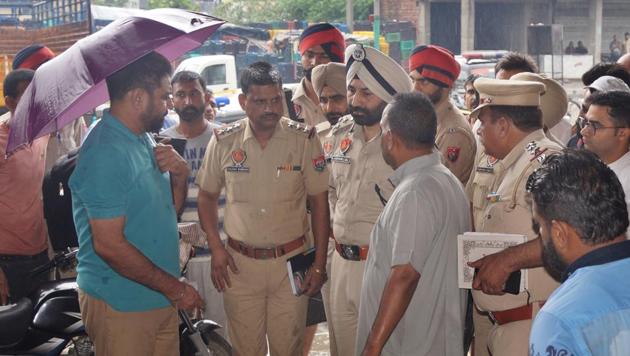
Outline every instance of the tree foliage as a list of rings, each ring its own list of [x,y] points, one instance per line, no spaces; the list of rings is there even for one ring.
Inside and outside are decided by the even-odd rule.
[[[149,0],[148,3],[150,9],[159,8],[177,8],[190,10],[197,11],[199,10],[199,5],[195,4],[190,0]]]
[[[303,20],[311,22],[318,22],[322,21],[331,22],[345,22],[346,11],[346,0],[225,0],[216,7],[215,15],[229,21],[238,23],[255,22],[265,22],[295,20]],[[373,8],[373,0],[353,0],[354,16],[355,20],[366,20]]]
[[[199,10],[199,7],[190,0],[148,0],[148,4],[150,9],[159,8],[178,8],[192,10]],[[98,5],[120,7],[127,7],[129,2],[128,0],[92,0],[92,4]]]

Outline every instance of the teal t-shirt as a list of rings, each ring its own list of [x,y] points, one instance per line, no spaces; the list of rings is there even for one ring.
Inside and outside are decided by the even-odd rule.
[[[135,135],[116,118],[106,112],[103,119],[92,131],[80,149],[78,161],[69,183],[72,194],[73,212],[79,243],[77,284],[84,292],[107,303],[116,310],[124,312],[143,311],[165,307],[171,304],[162,294],[124,277],[115,271],[94,252],[89,219],[110,219],[125,216],[124,234],[127,240],[156,265],[177,278],[179,274],[177,221],[168,173],[160,173],[153,151],[155,143],[148,134]]]

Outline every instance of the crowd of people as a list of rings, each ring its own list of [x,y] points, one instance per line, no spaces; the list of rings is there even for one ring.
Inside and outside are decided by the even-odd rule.
[[[299,48],[304,74],[290,102],[286,101],[279,72],[267,62],[255,62],[241,72],[239,102],[248,117],[221,127],[207,120],[211,96],[199,74],[185,71],[173,75],[170,63],[158,53],[148,54],[106,78],[110,107],[84,140],[70,181],[74,220],[79,242],[77,277],[81,314],[97,355],[174,355],[178,353],[177,311],[204,308],[203,298],[181,275],[178,241],[185,225],[195,224],[211,255],[211,279],[221,300],[229,340],[235,355],[307,355],[314,331],[310,298],[320,293],[330,336],[330,355],[464,355],[471,349],[474,355],[624,355],[630,351],[630,248],[628,236],[630,191],[630,54],[619,58],[619,63],[599,63],[583,74],[584,100],[577,122],[567,119],[568,97],[562,84],[537,72],[537,66],[528,55],[511,52],[496,63],[494,79],[472,76],[464,83],[466,112],[455,106],[450,98],[461,69],[452,52],[438,45],[418,45],[411,54],[408,71],[376,48],[355,44],[346,47],[341,33],[331,24],[312,24],[301,34]],[[48,258],[40,189],[45,169],[48,135],[7,156],[5,150],[12,115],[34,72],[30,69],[15,69],[3,83],[9,112],[0,118],[0,209],[5,215],[0,225],[0,303],[19,300],[38,283],[27,272]],[[457,236],[471,231],[523,235],[528,241],[469,263],[476,270],[471,291],[459,287]],[[285,261],[314,247],[314,260],[303,281],[304,295],[294,296]],[[513,295],[504,291],[510,273],[527,269],[527,288]],[[178,115],[178,122],[160,133],[169,138],[158,143],[150,133],[160,131],[170,104]],[[176,139],[187,139],[182,156],[173,147]],[[298,120],[286,118],[290,104]]]

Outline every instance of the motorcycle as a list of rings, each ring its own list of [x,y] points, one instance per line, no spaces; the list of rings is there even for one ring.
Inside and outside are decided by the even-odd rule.
[[[78,299],[78,286],[75,278],[59,279],[59,270],[69,270],[75,266],[77,249],[56,254],[50,262],[32,271],[33,274],[46,273],[53,270],[56,278],[39,286],[36,291],[29,296],[21,299],[14,305],[0,311],[0,355],[60,355],[89,356],[95,354],[82,322]],[[232,354],[231,345],[215,331],[222,326],[210,320],[192,321],[185,312],[179,310],[180,324],[180,356],[228,356]]]

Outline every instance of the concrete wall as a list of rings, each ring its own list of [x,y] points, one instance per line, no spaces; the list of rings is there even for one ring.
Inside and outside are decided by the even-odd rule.
[[[597,0],[557,0],[555,9],[552,9],[552,2],[547,0],[396,0],[381,0],[381,6],[383,20],[412,21],[418,30],[418,42],[422,41],[424,34],[430,39],[431,12],[426,10],[427,18],[423,18],[422,9],[430,8],[430,3],[443,2],[460,3],[464,1],[469,1],[468,6],[473,6],[475,38],[486,35],[478,32],[481,27],[486,31],[493,25],[487,21],[487,17],[480,13],[480,8],[505,8],[504,4],[513,10],[500,14],[501,18],[495,16],[497,27],[492,31],[510,31],[510,35],[497,36],[496,48],[525,51],[527,43],[526,27],[530,22],[548,24],[555,23],[564,25],[564,48],[571,40],[576,44],[578,40],[582,40],[592,54],[595,48],[594,33],[594,5]],[[618,39],[622,40],[625,32],[630,32],[630,0],[603,0],[603,12],[601,42],[602,53],[606,53],[613,34],[616,34]],[[480,49],[475,40],[473,44],[475,49]],[[468,43],[472,42],[469,37],[463,42]],[[479,20],[485,21],[480,27]],[[506,27],[506,21],[510,26]],[[599,58],[594,59],[598,62]]]

